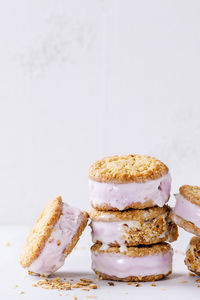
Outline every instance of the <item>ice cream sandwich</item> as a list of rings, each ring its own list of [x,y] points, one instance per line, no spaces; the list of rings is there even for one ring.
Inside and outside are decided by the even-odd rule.
[[[62,202],[62,198],[60,196],[48,202],[29,234],[26,240],[26,242],[20,256],[20,264],[29,271],[30,274],[36,274],[48,276],[60,268],[64,263],[65,259],[75,246],[79,239],[79,238],[87,224],[88,218],[88,214],[70,206],[67,204]]]
[[[157,206],[162,207],[168,200],[170,196],[171,182],[171,177],[167,166],[160,161],[152,157],[143,155],[135,155],[117,156],[107,157],[93,163],[89,169],[89,190],[90,200],[92,207],[101,210],[125,210],[130,208],[141,209]]]
[[[119,246],[121,247],[126,246],[147,245],[154,244],[167,241],[172,242],[176,240],[178,236],[178,232],[177,225],[169,219],[170,207],[166,205],[162,207],[157,207],[142,209],[131,209],[124,211],[100,211],[93,209],[89,212],[90,220],[91,218],[92,239],[93,243],[100,242],[106,247],[106,245],[113,246]]]
[[[108,280],[127,281],[153,281],[161,279],[169,275],[172,271],[172,261],[173,251],[170,245],[166,243],[162,243],[154,245],[149,246],[127,247],[127,249],[120,253],[120,247],[110,247],[105,250],[101,249],[101,244],[97,243],[91,247],[92,259],[92,268],[96,274],[100,275],[100,278]]]
[[[172,211],[170,215],[171,219],[179,226],[186,230],[187,231],[196,235],[200,236],[200,186],[182,185],[179,190],[179,194],[175,194],[176,200],[176,204]]]

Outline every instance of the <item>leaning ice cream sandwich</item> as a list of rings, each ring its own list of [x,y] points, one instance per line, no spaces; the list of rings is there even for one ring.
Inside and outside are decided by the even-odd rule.
[[[178,236],[178,232],[177,225],[169,219],[169,214],[171,209],[166,205],[162,207],[156,207],[144,209],[131,209],[124,211],[99,211],[93,208],[89,213],[90,219],[92,220],[90,225],[92,230],[92,237],[93,243],[100,242],[106,247],[106,245],[115,246],[119,246],[123,248],[123,246],[130,246],[154,244],[167,241],[172,242],[176,240]]]
[[[87,212],[82,212],[78,209],[74,208],[63,202],[61,197],[58,197],[50,201],[47,204],[27,237],[25,245],[20,256],[20,264],[32,274],[46,275],[47,276],[53,273],[63,265],[65,259],[75,246],[78,241],[81,234],[87,224],[88,216]]]
[[[110,247],[106,250],[101,250],[101,244],[96,243],[91,247],[92,259],[92,268],[96,274],[97,274],[103,279],[109,280],[126,281],[153,281],[161,279],[168,275],[172,272],[172,261],[173,251],[170,245],[166,243],[164,243],[148,246],[132,247],[128,247],[125,252],[120,252],[120,247]]]
[[[124,156],[116,156],[104,158],[92,164],[89,169],[89,190],[91,205],[98,210],[124,210],[129,208],[140,209],[156,206],[162,207],[169,200],[171,185],[171,177],[167,166],[160,161],[150,156],[136,155],[128,155]]]
[[[171,219],[179,226],[186,230],[187,231],[196,235],[200,236],[200,186],[182,185],[179,190],[179,194],[175,194],[176,200],[176,204],[172,211],[170,215]]]
[[[189,270],[200,276],[200,237],[193,237],[190,241],[190,243],[187,250],[186,255],[186,257],[184,261]]]

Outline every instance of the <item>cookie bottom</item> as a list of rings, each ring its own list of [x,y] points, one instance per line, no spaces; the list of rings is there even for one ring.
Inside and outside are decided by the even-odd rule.
[[[148,200],[143,203],[139,202],[135,202],[131,204],[124,207],[123,207],[122,211],[129,209],[140,209],[151,208],[156,206],[154,202],[152,200]],[[91,206],[95,209],[102,211],[121,211],[118,208],[114,207],[111,206],[105,203],[101,205],[94,205],[91,201]],[[168,199],[166,202],[167,203]]]
[[[177,215],[172,212],[170,213],[170,217],[174,223],[178,224],[177,225],[181,227],[186,231],[198,236],[200,236],[200,228],[198,228],[198,227],[194,225],[195,224],[189,221],[187,221],[181,217]]]
[[[115,276],[110,276],[106,274],[99,272],[95,270],[94,271],[98,276],[100,279],[107,280],[119,281],[130,282],[148,282],[157,281],[162,279],[167,276],[169,276],[172,272],[170,271],[166,274],[151,275],[145,276],[130,276],[123,278],[119,278]]]

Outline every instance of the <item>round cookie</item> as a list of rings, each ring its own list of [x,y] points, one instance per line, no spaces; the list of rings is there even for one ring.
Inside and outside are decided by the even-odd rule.
[[[90,166],[88,175],[89,179],[89,190],[91,205],[98,210],[123,210],[131,208],[138,209],[143,209],[149,207],[158,206],[162,207],[169,199],[171,187],[171,177],[167,166],[160,161],[152,157],[143,155],[135,155],[117,156],[107,157],[95,162]]]
[[[81,212],[78,208],[73,208],[67,204],[62,202],[62,198],[60,196],[48,202],[29,234],[20,256],[20,264],[29,271],[30,274],[49,275],[53,273],[63,265],[65,259],[75,246],[79,239],[82,232],[87,225],[88,215],[86,212]]]
[[[96,243],[91,247],[92,259],[92,268],[96,274],[97,274],[103,279],[109,280],[126,281],[153,281],[161,279],[171,274],[172,270],[172,261],[173,251],[170,245],[166,243],[162,243],[154,245],[149,246],[131,247],[127,247],[127,249],[120,253],[120,247],[110,247],[106,250],[101,250],[101,244]]]
[[[170,217],[177,225],[181,227],[185,230],[196,235],[200,236],[200,187],[196,186],[184,185],[182,186],[181,186],[179,190],[179,194],[175,194],[176,200],[176,204],[171,213],[170,212]]]
[[[176,224],[172,222],[169,218],[170,208],[166,205],[163,207],[157,207],[145,209],[144,210],[130,209],[126,211],[119,212],[113,211],[100,211],[93,209],[89,212],[89,214],[91,221],[92,237],[93,243],[100,242],[106,247],[106,245],[113,246],[118,246],[122,247],[126,246],[149,245],[167,241],[171,242],[175,241],[178,237],[178,230]]]
[[[187,250],[185,259],[184,261],[189,270],[200,276],[200,237],[193,237],[190,241],[190,243]]]

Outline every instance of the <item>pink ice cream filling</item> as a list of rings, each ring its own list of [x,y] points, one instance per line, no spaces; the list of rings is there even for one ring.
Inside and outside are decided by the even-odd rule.
[[[110,206],[119,210],[123,210],[128,206],[135,203],[144,203],[149,200],[153,201],[153,204],[162,207],[168,200],[170,195],[171,185],[171,177],[169,173],[155,180],[149,180],[143,183],[128,183],[118,184],[110,182],[108,183],[94,181],[89,179],[89,190],[90,200],[93,206],[96,207],[106,204]]]
[[[79,209],[70,207],[69,205],[64,203],[63,206],[62,213],[58,221],[54,227],[52,231],[51,235],[46,242],[44,247],[37,259],[33,261],[33,262],[28,268],[28,270],[34,273],[48,276],[53,273],[61,267],[64,263],[65,258],[64,253],[65,248],[70,244],[78,229],[82,221],[83,217],[82,213]]]
[[[125,225],[127,230],[139,230],[143,229],[139,221],[134,220],[131,220],[127,221],[116,221],[110,222],[96,221],[92,221],[90,227],[91,225],[92,233],[92,240],[94,244],[98,241],[102,242],[104,244],[114,244],[118,243],[120,246],[124,245],[125,241],[128,239],[128,235],[126,230],[125,229]],[[162,238],[166,236],[167,230],[163,232],[162,232],[159,237]],[[151,232],[149,232],[150,237],[151,236]]]
[[[176,194],[175,196],[176,200],[176,204],[174,208],[173,209],[173,213],[188,221],[189,221],[196,225],[194,226],[200,227],[200,207],[192,203],[185,198],[180,194]]]
[[[92,269],[101,273],[111,276],[115,276],[122,279],[131,276],[142,276],[157,275],[162,274],[167,275],[172,269],[172,260],[173,252],[170,248],[170,250],[164,254],[161,253],[153,255],[149,255],[141,257],[133,257],[121,254],[115,253],[116,254],[111,253],[103,252],[105,253],[92,252]]]

